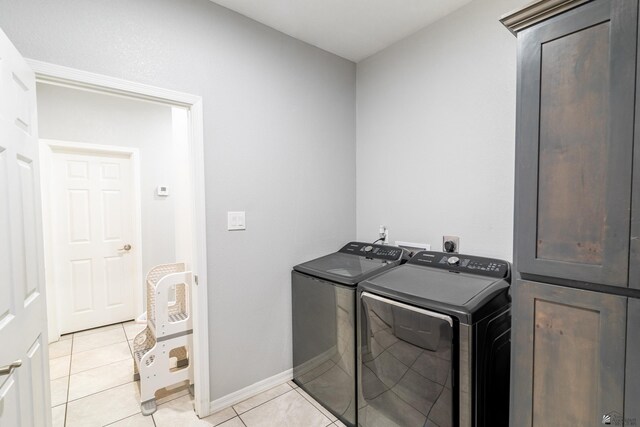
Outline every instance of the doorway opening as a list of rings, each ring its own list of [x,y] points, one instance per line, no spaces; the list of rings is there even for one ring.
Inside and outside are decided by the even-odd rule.
[[[81,376],[90,377],[90,369],[109,371],[105,366],[124,367],[124,345],[132,352],[134,335],[144,328],[146,320],[146,288],[143,278],[157,264],[183,263],[193,274],[191,293],[193,324],[193,363],[195,390],[194,405],[196,413],[202,417],[209,414],[209,376],[204,214],[204,185],[202,147],[202,102],[200,97],[166,90],[30,60],[37,77],[46,276],[49,342],[57,341],[51,370],[60,372],[51,382],[52,393],[66,394],[65,411],[70,397],[78,399],[118,387],[126,389],[131,381],[121,377],[122,384],[115,384],[117,375],[109,375],[113,381],[105,380],[101,390],[83,385]],[[101,366],[80,366],[89,352],[97,353],[113,353],[115,359],[104,359]],[[59,395],[52,403],[61,402]]]

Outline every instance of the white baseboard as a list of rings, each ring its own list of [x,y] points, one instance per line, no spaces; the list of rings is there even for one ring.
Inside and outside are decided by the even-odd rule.
[[[307,374],[334,357],[338,352],[337,346],[333,345],[330,349],[303,363],[297,366],[298,378],[303,379],[305,376]],[[306,382],[310,379],[307,379],[303,382]]]
[[[251,397],[276,386],[292,379],[293,368],[285,371],[255,383],[237,391],[210,402],[210,413],[213,413],[230,406],[234,405]]]

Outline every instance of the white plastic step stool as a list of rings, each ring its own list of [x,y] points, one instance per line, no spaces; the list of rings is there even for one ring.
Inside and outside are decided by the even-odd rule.
[[[135,336],[133,345],[134,365],[134,380],[140,379],[141,399],[141,411],[143,415],[152,415],[157,409],[155,397],[157,391],[183,381],[189,380],[190,391],[193,392],[193,365],[190,359],[192,352],[192,338],[191,293],[192,275],[190,271],[186,271],[183,263],[157,265],[147,275],[146,281],[147,295],[147,327]],[[175,298],[170,297],[175,293]]]

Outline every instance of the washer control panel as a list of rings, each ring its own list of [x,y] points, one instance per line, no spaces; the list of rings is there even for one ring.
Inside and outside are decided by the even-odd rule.
[[[510,265],[507,261],[496,259],[459,254],[455,254],[427,251],[422,251],[415,254],[407,264],[412,264],[444,269],[455,272],[461,272],[498,278],[504,278],[509,276],[510,272]]]
[[[406,251],[398,247],[386,245],[380,245],[361,242],[350,242],[338,251],[338,252],[361,256],[373,259],[377,259],[395,261],[402,259],[406,255]]]

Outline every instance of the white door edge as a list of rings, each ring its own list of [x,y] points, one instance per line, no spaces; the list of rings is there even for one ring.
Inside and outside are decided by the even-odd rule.
[[[139,248],[134,253],[135,276],[134,299],[135,316],[139,316],[144,310],[142,253],[143,249],[142,238],[141,194],[140,181],[140,162],[139,149],[134,147],[113,146],[79,142],[64,141],[48,139],[40,139],[41,173],[41,187],[43,210],[43,229],[45,253],[45,275],[46,279],[49,342],[53,342],[58,340],[60,336],[60,314],[58,310],[58,285],[55,280],[54,274],[53,235],[52,231],[53,227],[51,215],[52,210],[51,197],[55,182],[51,178],[53,153],[111,155],[121,155],[131,159],[133,186],[132,192],[133,228],[133,238],[131,242],[134,248]]]
[[[189,109],[190,131],[189,139],[193,202],[194,230],[193,252],[194,256],[192,271],[198,276],[198,285],[194,287],[193,301],[194,331],[194,350],[195,408],[198,415],[203,418],[211,413],[210,397],[208,311],[206,229],[204,170],[203,99],[199,96],[161,88],[35,60],[27,59],[28,64],[36,74],[36,78],[38,82],[94,91],[154,102],[174,106],[179,106]]]
[[[46,315],[46,291],[44,283],[44,266],[42,230],[42,210],[40,193],[38,136],[35,74],[4,32],[0,28],[0,83],[2,95],[0,99],[0,211],[0,332],[0,367],[6,367],[6,371],[0,375],[0,425],[23,425],[52,426]]]

